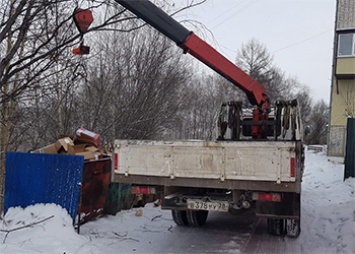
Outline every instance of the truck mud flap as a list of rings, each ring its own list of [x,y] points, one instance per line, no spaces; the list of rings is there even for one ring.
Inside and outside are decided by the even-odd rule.
[[[283,193],[282,196],[283,197],[281,202],[259,201],[256,202],[256,215],[260,217],[272,218],[287,219],[300,219],[300,194],[296,193]]]

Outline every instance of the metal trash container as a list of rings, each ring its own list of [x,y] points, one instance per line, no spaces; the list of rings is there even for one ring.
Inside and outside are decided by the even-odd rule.
[[[108,187],[110,183],[111,173],[111,157],[103,157],[102,159],[89,161],[84,161],[82,183],[81,189],[80,200],[78,210],[78,222],[81,224],[94,219],[99,216],[103,214],[106,202],[106,198],[108,191]]]
[[[133,201],[135,196],[131,193],[131,185],[129,184],[117,183],[110,183],[107,196],[106,202],[105,213],[108,214],[114,215],[118,212],[122,210],[129,209],[132,207]]]

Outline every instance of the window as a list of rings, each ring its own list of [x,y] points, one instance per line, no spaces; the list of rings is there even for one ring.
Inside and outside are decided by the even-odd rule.
[[[355,58],[355,33],[347,33],[345,34],[339,34],[338,57],[339,56],[354,56]]]

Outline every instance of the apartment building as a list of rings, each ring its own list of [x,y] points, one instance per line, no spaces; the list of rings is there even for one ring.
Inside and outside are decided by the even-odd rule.
[[[355,0],[337,0],[335,29],[333,65],[332,71],[331,96],[330,102],[331,106],[329,131],[328,136],[328,156],[345,157],[347,117],[355,118]]]

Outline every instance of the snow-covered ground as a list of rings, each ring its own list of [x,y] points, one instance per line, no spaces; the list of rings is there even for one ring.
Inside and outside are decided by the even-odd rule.
[[[301,221],[301,230],[309,233],[305,234],[301,234],[300,239],[304,249],[314,253],[355,253],[355,201],[354,196],[355,182],[355,178],[347,179],[344,183],[344,164],[333,163],[328,160],[324,153],[317,154],[311,152],[307,152],[306,157],[306,163],[302,186]]]
[[[0,253],[4,254],[9,253],[86,253],[154,253],[150,243],[170,237],[178,237],[178,232],[169,212],[156,207],[152,204],[148,204],[142,209],[134,209],[119,212],[116,216],[106,216],[82,226],[78,235],[72,226],[72,221],[65,209],[53,204],[38,204],[24,209],[20,208],[11,208],[0,222]],[[306,150],[306,164],[302,187],[302,218],[301,223],[302,231],[300,237],[295,240],[303,253],[355,253],[355,206],[354,193],[355,179],[353,178],[343,181],[344,171],[344,165],[329,161],[324,152],[316,153]],[[232,237],[243,239],[246,235]],[[239,253],[237,244],[234,252]],[[295,253],[291,248],[287,253]],[[167,249],[165,253],[173,253]]]

